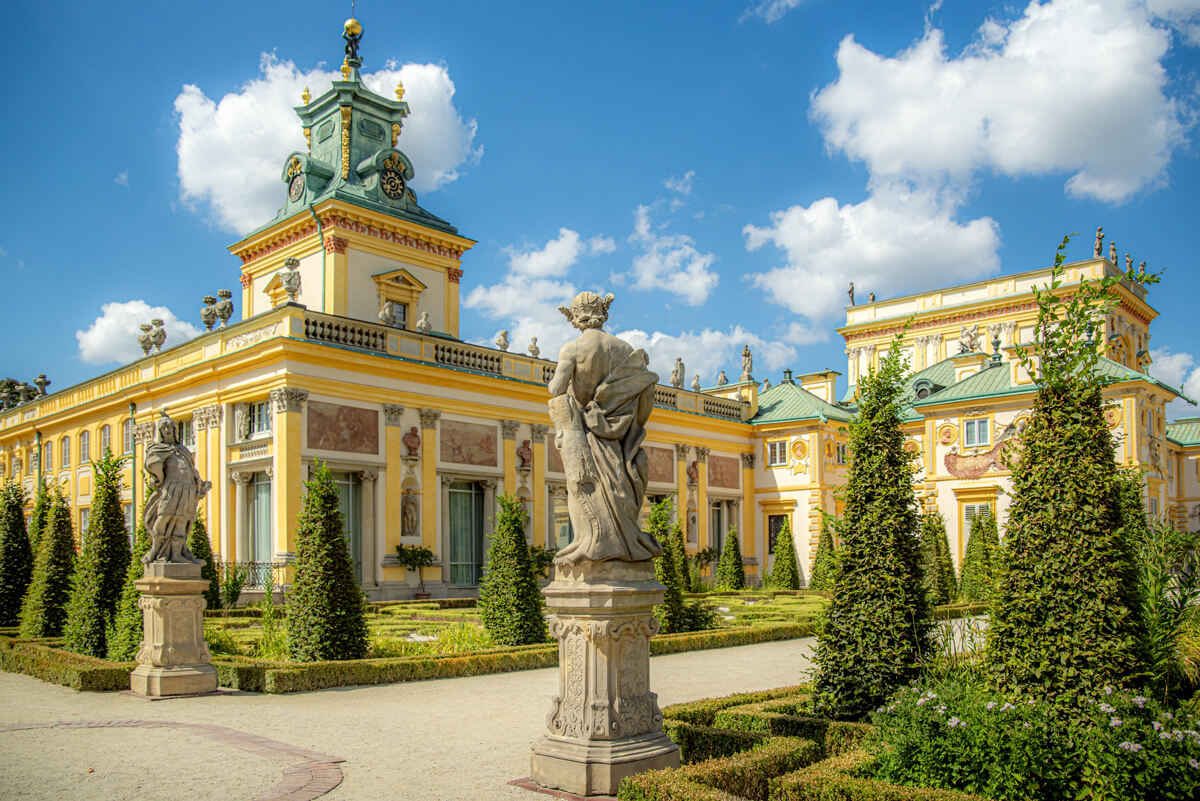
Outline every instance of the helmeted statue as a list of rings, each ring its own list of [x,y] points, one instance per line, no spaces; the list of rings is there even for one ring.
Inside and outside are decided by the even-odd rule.
[[[151,538],[151,548],[143,558],[143,563],[158,562],[200,564],[201,560],[196,559],[187,548],[187,539],[190,528],[196,517],[198,501],[211,489],[211,483],[201,479],[188,450],[177,442],[175,423],[164,414],[156,425],[155,442],[147,447],[144,468],[148,485],[152,491],[146,503],[143,519],[145,527]]]
[[[582,291],[568,307],[558,307],[581,335],[561,347],[555,373],[550,383],[549,415],[555,429],[555,442],[562,455],[568,486],[568,511],[575,537],[572,543],[559,551],[554,563],[567,565],[582,561],[644,561],[659,555],[663,549],[652,535],[640,530],[639,517],[648,478],[648,459],[642,447],[646,423],[653,407],[657,375],[649,370],[647,353],[602,330],[613,296]]]

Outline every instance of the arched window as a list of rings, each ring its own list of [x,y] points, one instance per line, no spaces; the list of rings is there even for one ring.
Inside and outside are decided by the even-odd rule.
[[[42,465],[43,472],[50,472],[53,468],[53,443],[47,443],[43,446]]]
[[[70,440],[69,436],[66,436],[61,439],[60,448],[60,468],[66,468],[70,467],[71,460],[70,457]]]
[[[122,436],[123,454],[129,454],[133,452],[133,424],[132,420],[128,419],[122,422]]]
[[[83,464],[90,461],[90,432],[85,430],[80,434],[79,449],[79,455],[80,463]]]
[[[99,453],[101,457],[107,454],[111,448],[111,427],[107,424],[100,427],[99,448]]]

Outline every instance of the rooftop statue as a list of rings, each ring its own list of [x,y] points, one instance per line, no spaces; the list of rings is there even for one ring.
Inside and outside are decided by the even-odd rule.
[[[581,334],[561,347],[554,376],[550,382],[549,414],[555,430],[555,443],[562,455],[568,486],[568,512],[576,539],[557,553],[556,564],[570,565],[581,561],[645,561],[663,552],[655,538],[640,529],[639,517],[648,477],[648,459],[641,446],[645,436],[645,424],[652,410],[657,375],[649,370],[647,353],[602,330],[613,296],[584,292],[560,310]]]
[[[681,357],[677,357],[674,364],[670,380],[671,385],[676,388],[682,388],[685,371],[684,363]]]
[[[201,563],[188,550],[186,542],[190,528],[196,516],[198,503],[211,487],[211,482],[202,480],[192,460],[191,454],[177,441],[175,423],[165,415],[157,422],[155,442],[146,449],[145,470],[147,482],[152,491],[145,508],[143,520],[151,539],[151,547],[142,562]]]
[[[753,364],[752,355],[749,344],[745,344],[742,353],[742,371],[738,381],[748,381],[752,380],[752,372]]]

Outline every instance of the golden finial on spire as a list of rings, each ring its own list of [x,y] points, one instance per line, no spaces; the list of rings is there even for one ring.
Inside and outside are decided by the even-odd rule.
[[[308,87],[305,85],[301,98],[304,104],[308,105],[311,99],[311,95]]]
[[[397,87],[396,85],[395,93],[397,101],[402,101],[405,94],[405,89],[403,85],[402,81],[398,80]]]

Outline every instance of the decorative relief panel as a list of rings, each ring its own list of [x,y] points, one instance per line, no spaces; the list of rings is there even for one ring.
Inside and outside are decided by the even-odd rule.
[[[708,459],[708,485],[711,487],[727,489],[738,489],[740,485],[740,468],[738,459],[724,456],[710,455]]]
[[[314,401],[308,401],[308,448],[324,450],[368,454],[379,454],[379,436],[378,429],[379,411]]]
[[[646,446],[645,450],[648,459],[649,475],[649,481],[673,484],[675,480],[675,458],[671,450],[667,448],[654,447]]]
[[[476,466],[497,467],[496,427],[495,426],[457,421],[443,420],[439,437],[440,457],[442,461],[459,464]]]

